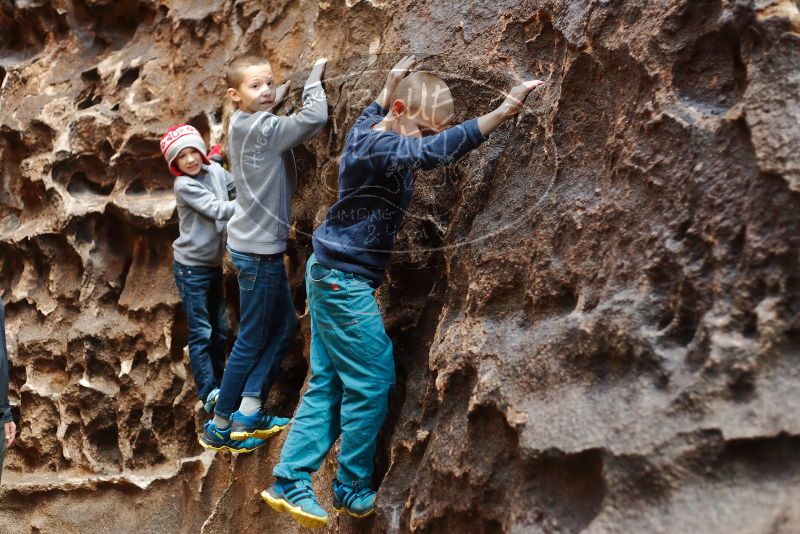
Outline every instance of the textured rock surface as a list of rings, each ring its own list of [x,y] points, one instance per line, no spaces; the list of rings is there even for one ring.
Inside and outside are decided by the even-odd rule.
[[[517,121],[502,128],[477,152],[451,168],[420,176],[392,269],[379,295],[396,348],[398,383],[378,456],[379,508],[376,517],[358,525],[345,518],[332,522],[335,532],[800,532],[800,12],[797,0],[417,1],[255,1],[20,0],[0,3],[0,267],[11,345],[12,400],[22,406],[21,433],[7,460],[0,506],[0,530],[7,532],[241,532],[254,526],[279,533],[298,530],[259,502],[283,438],[250,457],[203,456],[194,436],[199,419],[183,350],[186,332],[170,272],[170,244],[177,231],[169,176],[158,152],[158,137],[169,125],[188,120],[214,141],[221,140],[228,114],[221,74],[228,59],[248,49],[265,53],[283,77],[321,55],[332,59],[326,76],[332,120],[319,137],[296,152],[301,174],[289,260],[299,313],[305,309],[301,267],[309,253],[309,234],[335,196],[336,156],[357,113],[380,90],[386,70],[400,53],[418,53],[424,68],[443,72],[454,88],[460,120],[489,110],[503,88],[524,77],[545,76],[550,81]],[[278,411],[292,412],[306,370],[300,340],[272,401]],[[329,459],[316,482],[325,506],[334,463]]]

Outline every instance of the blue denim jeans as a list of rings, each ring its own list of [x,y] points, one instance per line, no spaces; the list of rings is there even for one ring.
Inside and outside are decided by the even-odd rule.
[[[267,398],[271,384],[270,378],[284,356],[297,328],[297,318],[283,262],[283,254],[262,255],[239,252],[229,249],[232,261],[238,270],[238,277],[240,300],[240,321],[238,334],[225,368],[219,395],[214,414],[228,418],[235,411],[242,396]]]
[[[228,337],[228,329],[225,316],[222,267],[187,266],[174,260],[173,269],[175,281],[182,299],[187,321],[187,334],[191,369],[193,373],[198,397],[204,401],[211,390],[220,386],[225,362],[225,348]]]
[[[360,487],[369,487],[373,473],[377,434],[382,426],[387,412],[389,391],[396,380],[391,340],[386,334],[381,314],[374,296],[374,291],[366,278],[325,267],[312,255],[306,267],[306,284],[311,322],[310,366],[312,375],[281,453],[280,463],[273,469],[273,475],[281,478],[310,480],[310,473],[318,469],[325,456],[341,433],[341,444],[337,477],[342,482]]]

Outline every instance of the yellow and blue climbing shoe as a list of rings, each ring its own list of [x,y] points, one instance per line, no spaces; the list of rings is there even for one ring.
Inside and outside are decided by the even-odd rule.
[[[265,439],[270,437],[287,427],[291,419],[265,414],[259,411],[252,415],[244,415],[239,411],[235,411],[231,417],[231,438],[236,439],[256,438]]]
[[[333,507],[338,512],[346,512],[350,515],[357,518],[363,518],[372,515],[375,509],[376,492],[370,488],[356,485],[345,484],[335,479],[333,483]]]
[[[264,444],[264,439],[250,438],[242,440],[236,440],[231,438],[231,431],[230,427],[226,429],[219,429],[212,421],[208,421],[204,426],[204,430],[199,439],[200,444],[206,449],[217,450],[226,450],[237,453],[247,453],[252,451]]]
[[[301,480],[290,480],[277,478],[275,483],[269,488],[261,493],[262,499],[274,510],[287,513],[300,525],[309,528],[321,528],[328,524],[328,515],[319,504],[309,481]]]

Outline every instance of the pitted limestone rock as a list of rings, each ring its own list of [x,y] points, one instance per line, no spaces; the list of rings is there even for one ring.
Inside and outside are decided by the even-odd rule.
[[[486,112],[512,82],[535,75],[548,81],[519,117],[452,168],[417,175],[413,200],[379,301],[395,346],[398,382],[379,447],[377,517],[359,523],[343,518],[332,521],[330,532],[683,532],[750,531],[793,532],[800,523],[800,405],[800,150],[800,11],[796,0],[621,2],[522,1],[479,2],[229,2],[62,0],[0,6],[0,282],[7,305],[13,403],[22,405],[21,433],[5,464],[0,530],[11,532],[82,532],[91,523],[121,532],[233,532],[256,524],[281,533],[301,530],[260,503],[258,492],[267,486],[283,437],[250,456],[201,458],[195,432],[202,421],[183,350],[186,334],[170,272],[171,242],[177,233],[171,178],[158,151],[158,139],[168,126],[188,121],[212,142],[223,141],[230,108],[224,101],[224,65],[244,50],[266,54],[281,79],[325,56],[331,122],[318,138],[294,151],[300,177],[287,262],[299,313],[305,310],[302,270],[310,251],[310,234],[336,196],[338,153],[355,116],[378,92],[397,54],[416,53],[423,68],[442,73],[454,90],[458,121]],[[270,402],[289,415],[306,373],[307,346],[297,343]],[[328,459],[314,483],[322,505],[329,509],[334,457]],[[230,268],[226,280],[234,320],[236,283]],[[293,104],[297,105],[303,72],[294,75]],[[307,315],[302,317],[300,338],[309,341]]]

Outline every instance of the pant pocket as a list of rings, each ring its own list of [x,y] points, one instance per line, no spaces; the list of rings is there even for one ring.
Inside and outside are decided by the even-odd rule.
[[[308,271],[308,277],[311,282],[316,283],[322,283],[332,276],[333,270],[317,262],[314,262],[309,266]]]
[[[185,284],[184,280],[184,276],[182,272],[178,270],[173,270],[174,280],[179,293],[181,299],[184,299]]]
[[[325,295],[313,299],[311,303],[315,308],[316,321],[319,327],[319,333],[327,344],[332,344],[345,350],[353,350],[356,346],[360,346],[362,342],[362,337],[358,319],[353,309],[352,304],[344,290],[327,290]]]
[[[240,290],[247,291],[252,291],[254,288],[257,280],[259,268],[259,260],[242,259],[232,255],[232,261],[237,269],[237,279]]]
[[[342,281],[343,285],[339,290],[321,289],[319,297],[314,299],[315,315],[318,331],[328,351],[337,362],[337,368],[369,382],[394,383],[394,364],[392,352],[392,343],[385,331],[383,320],[374,297],[370,288],[363,284],[358,287],[350,280]]]
[[[393,346],[391,340],[386,333],[383,319],[373,298],[371,307],[358,317],[358,326],[361,338],[361,350],[357,356],[370,371],[374,379],[379,382],[394,383],[395,375],[393,353]]]

